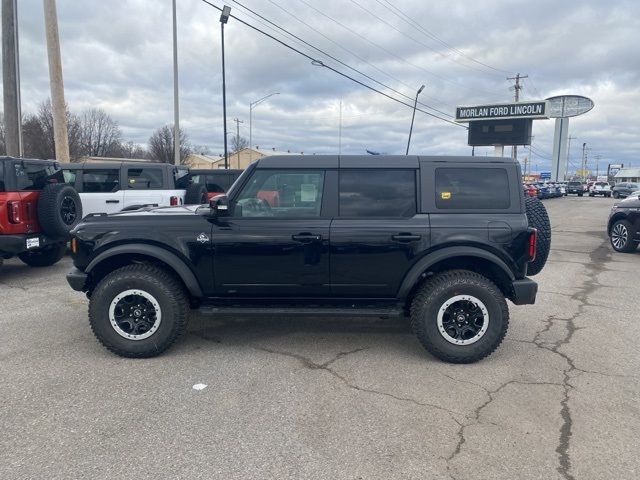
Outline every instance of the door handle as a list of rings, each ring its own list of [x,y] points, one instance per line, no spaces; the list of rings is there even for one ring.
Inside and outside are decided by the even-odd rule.
[[[421,235],[416,235],[409,233],[403,233],[395,235],[392,236],[392,240],[399,242],[409,242],[421,240]]]
[[[309,243],[315,241],[321,241],[322,239],[322,235],[318,235],[309,233],[301,233],[299,234],[295,234],[291,236],[292,240],[297,241],[303,243]]]
[[[120,203],[120,200],[106,200],[105,204],[106,203],[111,203],[115,204]]]

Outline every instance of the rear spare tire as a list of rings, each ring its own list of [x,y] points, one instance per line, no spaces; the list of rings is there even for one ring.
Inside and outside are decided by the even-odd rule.
[[[188,186],[186,190],[185,197],[185,205],[199,205],[206,204],[208,201],[207,189],[206,189],[205,185],[198,183],[193,183]]]
[[[45,267],[53,265],[63,258],[67,249],[67,242],[62,242],[56,244],[50,245],[40,249],[21,253],[18,256],[21,261],[26,264],[33,267]]]
[[[79,223],[82,218],[82,206],[80,196],[73,187],[63,184],[47,184],[40,193],[38,200],[38,220],[41,227],[44,232],[51,236],[58,237],[66,237],[73,228]]]
[[[527,218],[529,226],[537,229],[536,256],[534,260],[528,264],[527,274],[532,276],[538,274],[543,268],[546,263],[550,251],[551,241],[551,227],[548,215],[545,206],[536,198],[526,198],[525,201]]]

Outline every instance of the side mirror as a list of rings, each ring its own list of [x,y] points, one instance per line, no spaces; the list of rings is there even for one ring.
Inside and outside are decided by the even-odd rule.
[[[229,215],[229,201],[227,195],[221,194],[222,195],[217,195],[210,200],[209,204],[211,211],[211,215],[215,217],[223,217]]]

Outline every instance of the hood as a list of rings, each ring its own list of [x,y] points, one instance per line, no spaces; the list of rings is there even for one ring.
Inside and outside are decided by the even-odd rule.
[[[620,208],[635,208],[640,207],[640,197],[638,194],[634,194],[629,196],[623,200],[615,204],[615,207]]]

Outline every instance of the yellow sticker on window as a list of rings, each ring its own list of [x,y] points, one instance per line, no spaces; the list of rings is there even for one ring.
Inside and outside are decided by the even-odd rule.
[[[441,197],[443,200],[447,200],[451,198],[451,192],[441,192]]]

